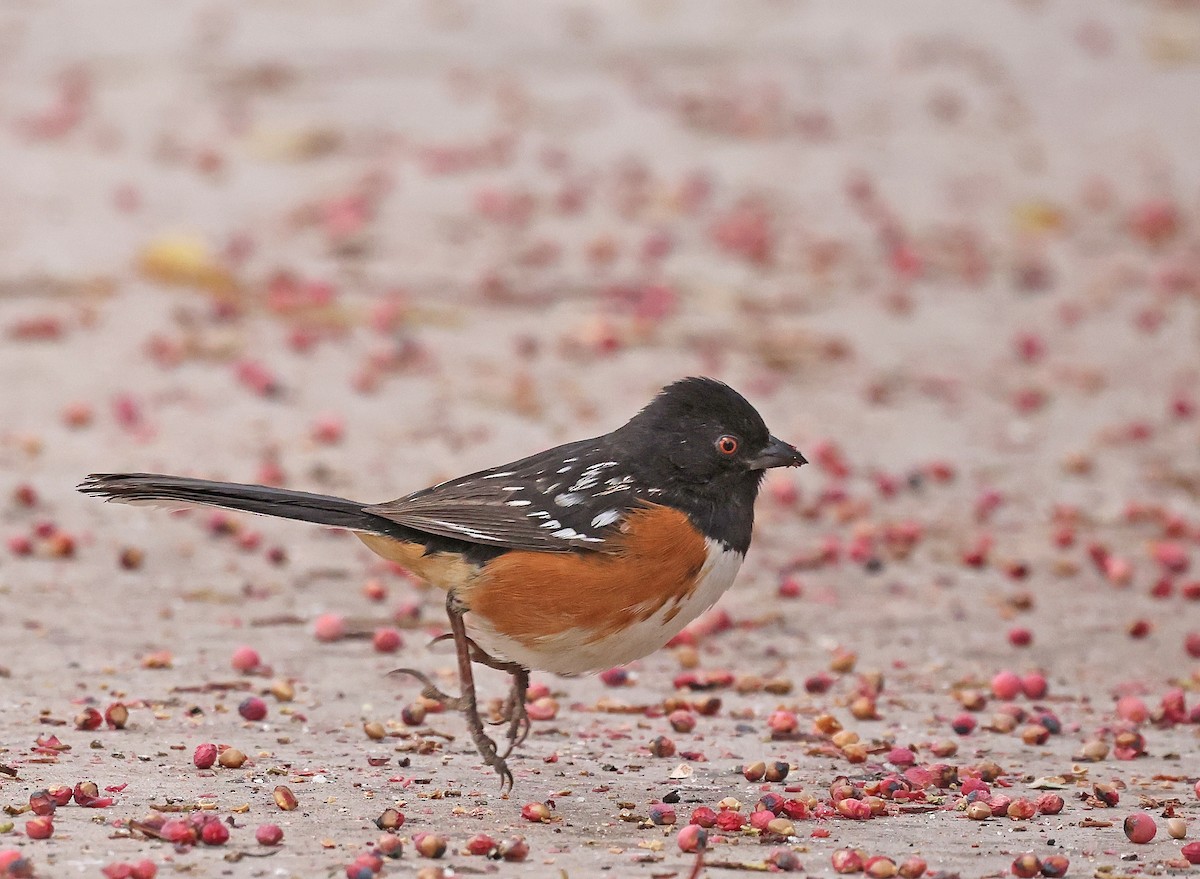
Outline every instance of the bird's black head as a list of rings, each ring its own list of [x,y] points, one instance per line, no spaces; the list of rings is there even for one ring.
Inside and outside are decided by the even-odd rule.
[[[760,415],[746,399],[727,385],[710,378],[685,378],[664,388],[649,404],[614,435],[635,452],[643,467],[653,467],[653,473],[642,474],[645,481],[662,486],[668,500],[686,508],[698,518],[733,516],[746,522],[745,534],[732,542],[748,544],[753,504],[766,468],[803,465],[807,460],[793,446],[772,436]],[[715,522],[713,534],[725,527]]]

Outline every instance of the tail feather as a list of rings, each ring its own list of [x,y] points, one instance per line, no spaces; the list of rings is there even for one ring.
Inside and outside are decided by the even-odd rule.
[[[124,503],[198,504],[361,531],[388,534],[400,529],[388,520],[364,511],[364,504],[337,497],[265,486],[222,482],[166,475],[134,473],[130,474],[91,474],[77,487],[82,493]]]

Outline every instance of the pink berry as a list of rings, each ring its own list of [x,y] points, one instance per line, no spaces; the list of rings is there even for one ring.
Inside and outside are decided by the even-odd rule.
[[[503,860],[510,862],[519,862],[523,861],[528,857],[529,851],[529,846],[527,841],[521,836],[514,836],[501,842],[497,848],[497,852]]]
[[[154,879],[157,875],[157,865],[152,861],[148,859],[145,859],[131,864],[131,870],[130,879]]]
[[[255,835],[256,841],[260,844],[266,846],[272,846],[280,844],[283,838],[283,831],[278,825],[270,824],[265,824],[259,826],[256,830]]]
[[[605,670],[599,674],[601,682],[610,687],[618,687],[627,685],[630,681],[630,675],[628,670],[624,667],[614,667]]]
[[[779,598],[792,599],[796,599],[801,597],[803,593],[803,586],[800,581],[792,577],[788,577],[779,584],[778,591]]]
[[[1116,712],[1120,718],[1131,723],[1143,723],[1148,719],[1149,712],[1143,700],[1135,696],[1124,696],[1119,699],[1116,706]]]
[[[652,823],[659,826],[674,825],[677,821],[677,814],[673,807],[667,804],[660,803],[656,803],[649,806],[648,815]]]
[[[247,646],[240,646],[234,652],[231,659],[231,665],[237,671],[243,673],[251,673],[261,665],[261,659],[259,654],[254,648]]]
[[[1030,879],[1030,877],[1035,877],[1041,872],[1042,866],[1040,860],[1032,853],[1027,853],[1017,857],[1012,863],[1010,868],[1011,874],[1022,879]]]
[[[838,849],[831,854],[831,863],[834,871],[841,874],[862,872],[864,864],[863,855],[852,849]]]
[[[1142,844],[1150,842],[1156,835],[1157,827],[1153,818],[1145,812],[1137,812],[1128,816],[1124,821],[1123,828],[1126,836],[1131,842]]]
[[[695,728],[696,722],[695,716],[691,711],[684,709],[677,709],[669,714],[667,720],[676,732],[686,733],[691,731]]]
[[[384,627],[376,630],[373,636],[373,646],[376,651],[382,653],[392,653],[399,649],[403,644],[403,638],[400,632],[394,628]]]
[[[1200,841],[1185,844],[1181,850],[1182,857],[1192,865],[1200,864]]]
[[[318,616],[314,623],[314,633],[317,640],[324,642],[331,642],[339,640],[345,636],[346,626],[344,617],[335,613],[326,613]]]
[[[496,841],[486,833],[478,833],[469,839],[466,844],[466,849],[469,854],[474,855],[482,855],[486,856],[496,849],[497,845]]]
[[[1200,631],[1191,631],[1185,636],[1184,647],[1188,655],[1193,658],[1200,659]]]
[[[786,736],[796,732],[798,728],[799,724],[796,714],[790,711],[781,709],[773,712],[768,718],[767,724],[773,736]]]
[[[997,698],[1008,701],[1016,698],[1021,692],[1021,680],[1014,672],[1007,670],[1002,670],[994,676],[991,682],[991,688],[993,693]]]
[[[677,844],[682,852],[691,853],[701,851],[707,847],[708,835],[707,830],[697,824],[689,824],[682,827],[677,836]]]
[[[344,435],[345,427],[343,419],[337,415],[328,413],[317,418],[312,427],[312,437],[316,442],[328,445],[336,444],[340,442]]]
[[[162,824],[158,831],[160,838],[177,845],[190,845],[195,843],[197,838],[196,828],[186,821],[181,819],[171,819]]]
[[[539,802],[531,802],[523,806],[521,810],[521,817],[528,821],[538,823],[544,823],[550,820],[551,816],[551,812],[549,808],[545,803]]]

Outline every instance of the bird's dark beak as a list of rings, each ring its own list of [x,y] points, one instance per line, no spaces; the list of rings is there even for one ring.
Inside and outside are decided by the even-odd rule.
[[[808,462],[806,458],[792,445],[771,435],[767,447],[756,457],[749,462],[750,469],[761,470],[777,467],[798,467]]]

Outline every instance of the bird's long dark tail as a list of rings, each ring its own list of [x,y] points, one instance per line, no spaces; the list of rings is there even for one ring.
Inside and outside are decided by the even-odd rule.
[[[133,473],[129,474],[91,474],[77,488],[83,493],[114,501],[135,504],[199,504],[356,530],[387,534],[397,529],[395,523],[364,511],[365,504],[336,497],[258,485],[219,482],[178,476]]]

